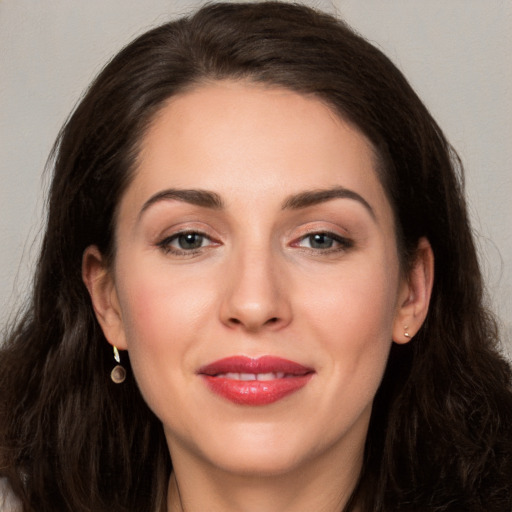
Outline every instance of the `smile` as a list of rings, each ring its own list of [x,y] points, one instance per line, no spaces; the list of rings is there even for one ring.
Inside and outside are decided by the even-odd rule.
[[[228,373],[216,375],[217,378],[225,378],[234,380],[247,381],[268,381],[283,378],[288,375],[283,372],[272,373],[274,372],[256,374],[250,373],[238,373],[230,372]]]
[[[254,359],[243,356],[234,356],[216,361],[200,368],[197,373],[201,376],[210,390],[220,396],[238,405],[249,405],[253,406],[270,404],[298,391],[306,385],[314,374],[314,370],[292,361],[272,356],[266,356]]]

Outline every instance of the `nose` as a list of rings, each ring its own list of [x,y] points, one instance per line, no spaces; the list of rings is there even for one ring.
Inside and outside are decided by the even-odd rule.
[[[226,280],[220,309],[221,321],[230,328],[238,328],[254,333],[263,330],[277,330],[281,329],[290,323],[292,316],[291,303],[290,305],[286,276],[271,254],[263,254],[259,251],[254,254],[241,254],[231,260]]]

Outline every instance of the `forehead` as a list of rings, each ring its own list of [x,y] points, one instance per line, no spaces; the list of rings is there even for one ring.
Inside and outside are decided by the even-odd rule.
[[[213,191],[229,199],[239,197],[244,201],[254,201],[273,197],[279,202],[283,196],[306,190],[343,186],[364,195],[379,208],[386,210],[389,206],[376,172],[376,159],[373,146],[361,132],[335,114],[327,105],[314,96],[306,96],[286,89],[242,82],[224,81],[204,84],[170,99],[157,114],[143,139],[134,180],[126,195],[133,201],[142,204],[149,196],[167,188],[199,188]]]

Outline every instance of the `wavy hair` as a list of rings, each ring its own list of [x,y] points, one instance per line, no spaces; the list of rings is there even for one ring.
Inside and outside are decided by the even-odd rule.
[[[117,206],[136,169],[140,142],[152,120],[169,98],[201,83],[223,79],[243,80],[278,86],[318,98],[369,138],[379,157],[378,174],[394,211],[398,246],[403,266],[411,263],[420,236],[429,239],[435,256],[435,280],[428,318],[412,342],[403,346],[393,345],[384,378],[376,396],[366,444],[363,469],[346,511],[421,511],[470,511],[501,512],[512,509],[512,401],[510,365],[499,355],[496,323],[484,307],[482,281],[464,199],[460,161],[434,120],[398,69],[378,50],[340,21],[308,7],[276,2],[209,4],[192,15],[154,28],[124,48],[96,78],[61,131],[52,153],[53,177],[49,198],[46,230],[37,266],[32,297],[23,315],[10,330],[0,351],[0,476],[6,476],[28,512],[72,511],[77,512],[153,512],[164,505],[167,483],[172,466],[161,425],[142,398],[130,371],[122,387],[111,383],[112,352],[96,320],[81,275],[82,254],[87,246],[95,243],[107,258],[115,258],[113,236]]]

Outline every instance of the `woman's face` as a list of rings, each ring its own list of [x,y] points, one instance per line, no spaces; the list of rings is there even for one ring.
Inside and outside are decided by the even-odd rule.
[[[279,474],[316,460],[349,454],[360,462],[374,396],[381,380],[392,340],[403,341],[403,306],[410,294],[407,281],[401,277],[391,207],[376,174],[374,155],[367,139],[318,100],[283,89],[245,83],[221,82],[200,86],[167,102],[145,136],[135,177],[121,201],[118,214],[115,263],[103,287],[102,325],[109,341],[129,353],[132,369],[146,402],[162,422],[174,460],[189,457],[203,464],[231,471],[258,474]]]

